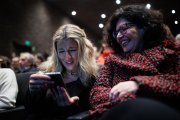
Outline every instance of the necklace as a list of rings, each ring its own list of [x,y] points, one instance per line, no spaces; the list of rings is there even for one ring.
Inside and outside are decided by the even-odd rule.
[[[66,71],[64,78],[65,79],[65,83],[70,83],[68,82],[76,81],[78,78],[78,72]]]
[[[68,71],[66,71],[67,75],[70,76],[75,76],[73,77],[78,76],[78,72]]]

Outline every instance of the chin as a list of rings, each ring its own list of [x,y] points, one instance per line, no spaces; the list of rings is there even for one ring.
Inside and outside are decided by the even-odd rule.
[[[123,48],[124,53],[125,53],[129,52],[129,50],[125,48],[124,50]]]
[[[123,49],[124,53],[129,53],[134,51],[134,47],[129,45],[129,46],[124,47]]]
[[[70,68],[67,68],[68,71],[72,71],[74,69]]]

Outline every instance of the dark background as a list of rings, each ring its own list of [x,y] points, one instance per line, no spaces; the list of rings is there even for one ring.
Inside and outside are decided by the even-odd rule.
[[[60,25],[68,23],[72,23],[78,25],[85,30],[89,39],[91,39],[95,46],[99,46],[102,39],[102,29],[99,28],[98,25],[100,22],[105,24],[107,20],[111,15],[119,6],[129,4],[145,4],[150,3],[152,8],[160,10],[164,15],[164,19],[165,23],[169,26],[174,36],[179,33],[180,33],[180,14],[178,0],[122,0],[120,5],[115,4],[115,0],[1,0],[0,7],[0,55],[5,55],[10,57],[13,52],[18,54],[23,51],[28,51],[34,53],[40,52],[49,54],[51,50],[52,42],[52,38],[53,34]],[[71,16],[71,11],[74,10],[77,12],[77,16]],[[101,19],[100,15],[103,13],[107,15],[106,19]],[[172,9],[176,10],[176,14],[171,14]],[[174,23],[175,20],[179,21],[179,22],[176,26]],[[24,42],[30,42],[30,44],[26,43]]]

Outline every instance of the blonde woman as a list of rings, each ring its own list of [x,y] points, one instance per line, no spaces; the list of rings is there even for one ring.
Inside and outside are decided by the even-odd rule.
[[[37,120],[37,116],[40,117],[52,119],[57,118],[64,119],[68,116],[85,110],[89,109],[89,92],[95,80],[95,77],[97,73],[97,66],[96,64],[93,46],[91,42],[87,37],[85,33],[82,29],[75,25],[69,24],[60,27],[55,33],[53,37],[53,44],[52,55],[48,59],[48,60],[43,63],[39,67],[41,72],[36,74],[32,74],[30,77],[29,86],[29,91],[27,95],[27,102],[26,106],[27,110],[33,115],[32,120],[34,116]],[[48,72],[60,72],[64,83],[65,83],[65,87],[59,86],[51,87],[55,84],[53,80],[46,74]]]

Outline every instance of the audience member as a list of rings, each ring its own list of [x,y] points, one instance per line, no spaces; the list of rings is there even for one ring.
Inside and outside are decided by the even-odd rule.
[[[163,16],[160,12],[152,9],[147,9],[142,5],[127,5],[116,10],[110,19],[107,25],[106,29],[108,33],[109,39],[107,39],[108,44],[114,49],[114,53],[108,56],[92,89],[90,95],[90,100],[92,108],[92,112],[100,115],[104,112],[108,110],[99,120],[133,120],[131,119],[140,120],[157,120],[180,119],[179,115],[180,87],[180,79],[178,57],[177,52],[175,52],[175,47],[174,40],[167,39],[165,28],[164,30]]]
[[[180,34],[177,34],[175,38],[176,41],[180,41]]]
[[[27,52],[22,52],[20,55],[20,60],[19,61],[20,65],[20,69],[21,73],[28,72],[32,72],[37,71],[37,69],[34,65],[34,57],[31,53]]]
[[[35,66],[36,64],[37,68],[41,63],[45,61],[45,59],[43,55],[44,54],[38,53],[34,55]]]
[[[14,71],[16,73],[20,73],[20,68],[19,57],[13,57],[11,61],[11,67]]]
[[[112,52],[113,54],[113,49],[112,51],[111,46],[110,48],[108,44],[104,42],[104,44],[103,42],[101,47],[99,56],[97,58],[96,63],[101,66],[104,65],[105,58],[108,57]]]
[[[60,27],[56,32],[53,37],[53,48],[52,55],[43,63],[39,67],[41,72],[34,74],[30,76],[29,89],[27,96],[27,101],[26,108],[31,115],[28,119],[50,119],[52,120],[57,118],[62,120],[66,118],[67,116],[84,111],[89,109],[89,94],[91,87],[94,83],[97,72],[97,66],[96,64],[93,46],[89,39],[87,39],[85,32],[77,26],[72,24],[68,24]],[[56,86],[56,87],[51,84],[55,84],[47,74],[43,74],[47,72],[60,72],[62,77],[65,84],[65,87]]]
[[[164,28],[166,33],[166,38],[169,39],[174,40],[175,39],[174,35],[173,35],[171,30],[169,26],[164,24]]]
[[[178,51],[179,56],[180,54],[180,34],[177,34],[175,38],[176,47]]]
[[[12,108],[16,107],[15,106],[18,90],[18,87],[15,74],[11,69],[7,68],[0,68],[0,111],[2,110],[6,110]]]
[[[0,56],[0,67],[3,68],[10,68],[11,67],[10,64],[11,64],[10,59],[6,56]]]

